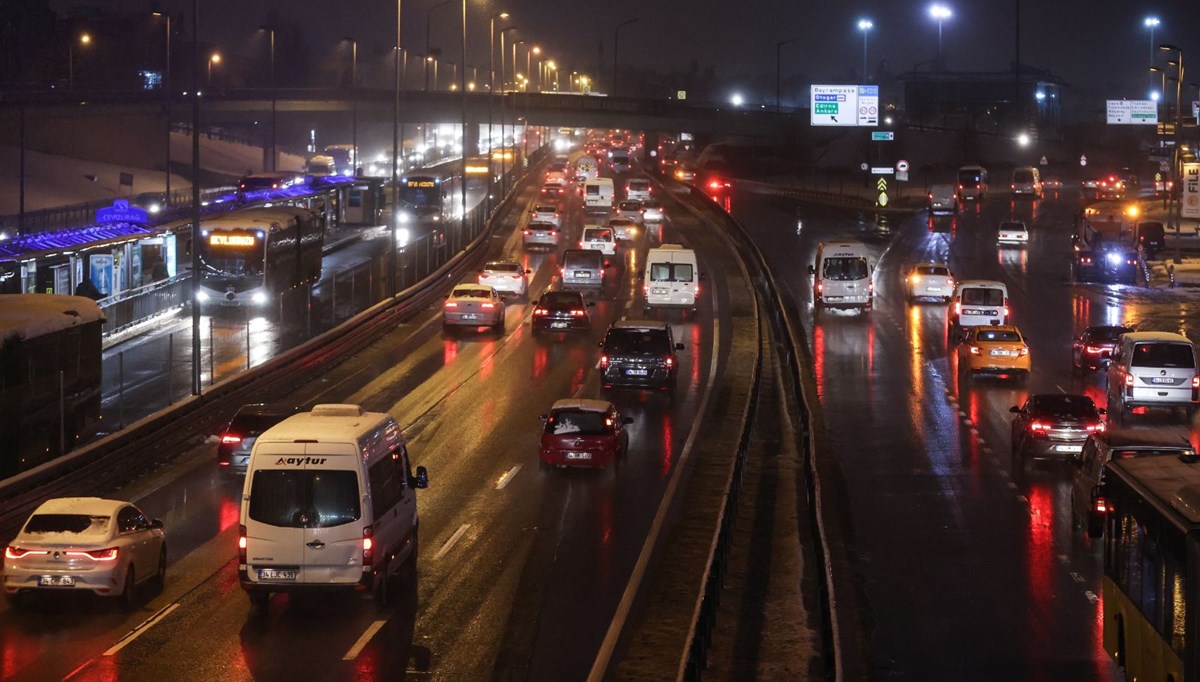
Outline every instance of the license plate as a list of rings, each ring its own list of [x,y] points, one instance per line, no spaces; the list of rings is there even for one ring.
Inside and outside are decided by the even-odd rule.
[[[943,290],[942,289],[941,287],[926,287],[927,291],[935,292],[939,292]]]
[[[461,319],[466,320],[474,320],[478,319],[478,314],[472,314],[468,313],[461,315]]]
[[[591,278],[592,274],[590,271],[579,271],[575,273],[578,278],[585,279]]]
[[[1151,377],[1151,383],[1156,384],[1175,384],[1174,379],[1170,377]]]
[[[71,587],[75,585],[75,578],[72,576],[41,576],[39,579],[39,585],[49,587]]]
[[[632,368],[626,370],[625,374],[629,376],[648,376],[648,370],[644,368]]]
[[[570,323],[563,321],[565,322],[551,322],[549,326],[552,329],[564,329],[568,327]]]
[[[840,296],[826,296],[823,298],[827,301],[841,301],[846,297]]]
[[[1082,453],[1082,445],[1060,445],[1055,448],[1056,452],[1073,453]]]
[[[271,569],[265,568],[259,570],[259,580],[295,581],[298,575],[298,570]]]
[[[989,351],[991,356],[1008,356],[1012,354],[1009,351],[1005,350],[994,350]]]
[[[565,452],[565,459],[570,460],[590,460],[592,457],[591,453],[587,452]]]
[[[665,288],[652,288],[651,293],[657,295],[665,295],[669,294],[669,290]]]

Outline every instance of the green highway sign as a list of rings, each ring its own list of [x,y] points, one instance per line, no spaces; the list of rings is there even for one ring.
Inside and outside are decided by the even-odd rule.
[[[871,136],[871,141],[894,141],[894,132],[890,131],[872,131]]]
[[[815,104],[815,114],[822,114],[837,115],[839,112],[839,104],[835,102],[819,102]]]

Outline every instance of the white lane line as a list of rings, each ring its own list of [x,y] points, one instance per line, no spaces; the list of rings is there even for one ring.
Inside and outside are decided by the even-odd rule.
[[[1009,474],[1006,470],[1002,469],[1001,468],[998,472],[999,475],[1004,478],[1009,478]]]
[[[503,490],[514,477],[521,470],[522,466],[518,464],[507,471],[498,481],[495,487],[496,490]]]
[[[974,425],[969,428],[969,432],[973,435],[977,436],[979,435],[979,431],[978,430]]]
[[[159,622],[179,607],[180,603],[173,603],[157,611],[148,619],[137,626],[114,645],[104,652],[103,656],[109,657],[117,653],[154,625]]]
[[[1017,499],[1024,503],[1028,503],[1028,498],[1024,495],[1018,495]]]
[[[681,478],[679,473],[688,462],[703,419],[695,419],[679,456],[671,471],[671,477],[623,594],[603,639],[587,678],[587,682],[601,682],[605,677],[621,632],[628,617],[647,568]],[[712,332],[713,346],[710,356],[710,372],[699,406],[693,414],[705,416],[711,394],[711,388],[715,381],[720,354],[720,321],[717,297],[712,296]]]
[[[1014,491],[1017,487],[1017,485],[1015,482],[1009,481],[1007,484],[1010,489],[1014,489]]]
[[[343,657],[342,660],[349,661],[356,659],[361,651],[386,623],[386,620],[377,620],[372,623]]]
[[[1060,386],[1056,384],[1055,387],[1062,393],[1066,393],[1065,389],[1064,389]]]
[[[572,399],[579,398],[585,387],[584,383],[579,386],[572,395]],[[599,362],[597,362],[595,369],[599,369]]]
[[[967,418],[967,414],[963,411],[959,410],[961,411],[958,411],[958,415],[962,418],[965,419]]]
[[[1077,583],[1081,584],[1084,583],[1084,579],[1082,575],[1075,571],[1068,572],[1072,579]]]
[[[1090,590],[1086,590],[1084,593],[1086,597],[1093,605],[1097,605],[1099,602],[1099,598],[1094,592]]]
[[[462,524],[435,555],[432,559],[436,560],[442,558],[457,542],[466,532],[469,528],[471,524]]]
[[[1066,554],[1058,554],[1057,557],[1060,562],[1066,564],[1069,560],[1069,556]]]

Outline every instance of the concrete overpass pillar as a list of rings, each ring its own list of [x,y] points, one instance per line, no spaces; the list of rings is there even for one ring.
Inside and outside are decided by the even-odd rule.
[[[463,153],[466,158],[478,155],[479,144],[481,135],[480,124],[468,117],[466,126],[463,131]]]

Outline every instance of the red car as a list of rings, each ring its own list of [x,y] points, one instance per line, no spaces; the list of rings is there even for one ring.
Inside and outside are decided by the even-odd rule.
[[[611,402],[591,399],[564,399],[556,402],[548,415],[541,415],[544,425],[540,450],[540,465],[542,469],[573,467],[604,468],[611,463],[617,466],[628,451],[628,433],[625,425],[633,423],[633,419],[621,416]]]

